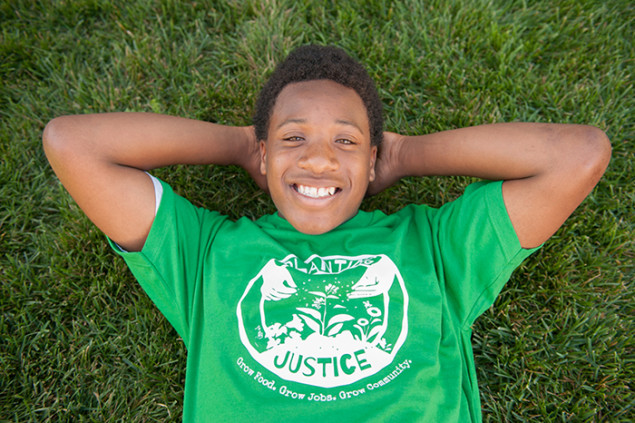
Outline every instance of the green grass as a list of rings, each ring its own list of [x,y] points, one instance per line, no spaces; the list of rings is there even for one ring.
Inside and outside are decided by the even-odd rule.
[[[185,352],[174,331],[146,297],[123,264],[107,247],[103,236],[90,224],[59,184],[47,164],[40,143],[42,128],[51,118],[64,114],[129,110],[161,112],[231,124],[248,124],[257,91],[276,63],[294,47],[309,42],[337,44],[365,63],[378,84],[385,106],[387,129],[415,134],[489,122],[520,120],[593,124],[605,130],[613,142],[613,158],[604,179],[563,228],[516,272],[496,303],[476,324],[474,342],[485,420],[494,422],[541,421],[632,421],[635,417],[635,330],[633,248],[635,213],[633,125],[635,92],[632,83],[635,8],[629,0],[506,1],[502,0],[406,1],[394,2],[347,0],[334,3],[293,0],[243,1],[59,1],[1,0],[0,13],[0,421],[176,421],[180,419]],[[174,167],[156,172],[195,203],[234,216],[258,216],[274,209],[271,202],[242,171],[234,168]],[[395,211],[409,202],[423,202],[437,206],[459,194],[468,181],[464,178],[431,178],[422,180],[409,179],[364,203],[364,207]]]

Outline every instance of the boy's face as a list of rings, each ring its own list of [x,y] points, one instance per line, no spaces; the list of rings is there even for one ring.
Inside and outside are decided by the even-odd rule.
[[[377,147],[371,146],[369,124],[366,109],[360,97],[354,90],[329,80],[315,80],[286,85],[277,98],[270,121],[267,142],[261,141],[261,172],[266,175],[268,188],[279,213],[300,232],[311,234],[320,234],[332,230],[356,214],[369,184],[375,177],[374,169]]]

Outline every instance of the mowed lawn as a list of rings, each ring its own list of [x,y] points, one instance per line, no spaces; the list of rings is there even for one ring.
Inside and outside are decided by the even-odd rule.
[[[492,309],[478,319],[473,340],[485,421],[626,422],[635,420],[635,352],[633,242],[635,235],[633,45],[635,8],[629,0],[517,0],[382,1],[345,0],[333,2],[290,0],[232,1],[70,0],[62,1],[0,0],[0,421],[28,422],[89,421],[180,421],[186,352],[175,332],[136,283],[121,259],[108,249],[104,236],[85,218],[50,170],[41,147],[41,131],[51,118],[66,114],[118,111],[151,111],[238,125],[249,123],[258,90],[277,62],[293,48],[308,42],[341,46],[365,64],[377,82],[385,107],[386,129],[409,135],[493,122],[518,121],[584,123],[601,127],[613,141],[613,158],[604,178],[561,230],[517,270]],[[256,217],[275,210],[270,200],[241,169],[207,166],[191,167],[175,166],[154,172],[196,204],[234,216]],[[363,204],[363,208],[393,212],[413,201],[438,206],[460,194],[470,180],[466,178],[407,179]]]

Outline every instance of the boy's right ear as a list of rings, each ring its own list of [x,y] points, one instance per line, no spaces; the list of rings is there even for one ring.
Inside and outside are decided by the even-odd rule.
[[[266,175],[266,143],[264,140],[260,140],[260,171],[262,175]]]

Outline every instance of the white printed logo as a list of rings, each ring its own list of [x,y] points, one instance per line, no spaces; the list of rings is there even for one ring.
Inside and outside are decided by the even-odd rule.
[[[271,259],[249,283],[237,306],[237,315],[241,341],[255,360],[269,370],[283,379],[325,388],[347,385],[372,375],[391,364],[406,338],[408,330],[407,312],[408,296],[400,273],[393,261],[385,255],[338,256],[322,257],[315,255],[302,262],[293,254],[282,260]]]

